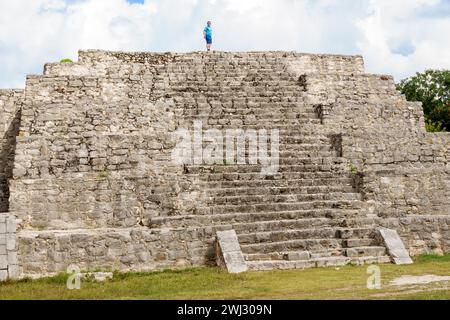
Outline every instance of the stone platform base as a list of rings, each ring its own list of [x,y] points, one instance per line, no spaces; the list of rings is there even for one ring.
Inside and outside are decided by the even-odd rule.
[[[217,229],[213,227],[185,229],[150,229],[146,227],[132,228],[35,231],[23,230],[15,233],[15,221],[7,214],[0,214],[0,251],[2,280],[27,276],[34,277],[53,275],[60,272],[66,272],[68,266],[73,265],[84,271],[98,270],[145,271],[170,268],[180,268],[211,265],[215,265],[215,237]],[[378,226],[397,230],[409,253],[415,255],[426,253],[443,253],[450,252],[450,216],[408,216],[403,218],[393,218],[387,219],[373,218]],[[274,261],[273,265],[279,265],[281,270],[300,264],[294,261]],[[333,265],[328,263],[308,263],[304,259],[301,263],[302,268]],[[249,262],[249,269],[265,270],[256,262]],[[364,263],[384,263],[389,262],[382,259],[364,261],[360,259]],[[333,261],[340,257],[331,257]]]

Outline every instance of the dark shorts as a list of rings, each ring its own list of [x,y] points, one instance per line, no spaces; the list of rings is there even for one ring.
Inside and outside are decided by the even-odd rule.
[[[212,44],[212,37],[206,37],[206,43],[208,44]]]

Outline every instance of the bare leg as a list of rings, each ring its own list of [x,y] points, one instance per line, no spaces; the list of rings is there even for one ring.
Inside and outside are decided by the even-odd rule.
[[[207,51],[210,51],[211,49],[211,44],[207,44]]]

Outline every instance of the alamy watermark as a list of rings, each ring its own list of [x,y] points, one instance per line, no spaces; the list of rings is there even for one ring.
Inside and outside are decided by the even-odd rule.
[[[75,265],[70,265],[67,269],[67,273],[71,275],[67,279],[66,285],[69,290],[80,290],[81,288],[81,271],[79,267]]]
[[[370,265],[367,269],[366,273],[370,275],[367,279],[367,288],[370,290],[376,290],[381,289],[381,270],[379,266],[375,265]]]
[[[279,129],[273,129],[269,130],[263,129],[224,129],[226,130],[213,129],[203,130],[203,122],[199,120],[194,122],[193,130],[185,129],[179,129],[174,133],[177,140],[176,146],[172,152],[172,161],[178,165],[220,165],[218,164],[231,165],[235,164],[240,165],[261,165],[261,175],[274,175],[278,173],[279,169]]]

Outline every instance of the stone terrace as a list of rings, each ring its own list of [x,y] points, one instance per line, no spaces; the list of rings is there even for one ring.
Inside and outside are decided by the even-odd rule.
[[[9,141],[0,158],[1,207],[19,220],[16,249],[21,273],[42,275],[65,270],[71,263],[85,269],[149,270],[157,268],[214,264],[215,231],[235,229],[249,269],[296,268],[334,265],[389,262],[385,247],[378,240],[376,229],[383,226],[397,230],[411,254],[450,251],[450,135],[425,133],[421,104],[408,102],[396,91],[392,76],[365,74],[361,56],[308,55],[291,52],[207,53],[170,54],[80,51],[78,63],[46,64],[43,76],[28,76],[25,93],[11,90],[0,94],[0,114],[7,114],[5,141]],[[179,128],[192,129],[197,120],[202,120],[203,129],[280,130],[279,171],[274,175],[261,175],[262,163],[254,164],[177,165],[170,158],[177,141],[174,132]]]

